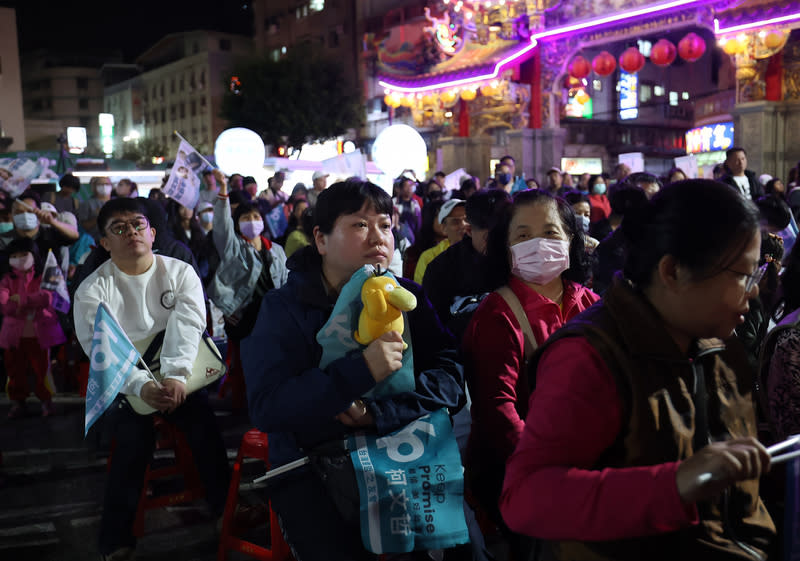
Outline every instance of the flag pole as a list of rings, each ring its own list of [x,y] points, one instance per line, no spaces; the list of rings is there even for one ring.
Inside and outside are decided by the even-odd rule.
[[[197,151],[195,149],[195,153],[209,166],[215,169],[219,169],[215,165],[210,162],[201,154]],[[177,130],[174,130],[174,134],[180,139],[185,142],[186,142],[191,145]]]

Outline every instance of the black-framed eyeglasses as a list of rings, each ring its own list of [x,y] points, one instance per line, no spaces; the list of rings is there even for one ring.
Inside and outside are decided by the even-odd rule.
[[[745,292],[749,292],[759,283],[766,273],[769,263],[765,263],[760,266],[751,274],[744,273],[731,268],[725,268],[729,271],[747,278],[745,286]]]
[[[117,221],[109,225],[107,229],[110,232],[115,235],[120,236],[124,235],[128,230],[128,226],[132,226],[135,232],[139,232],[149,227],[149,220],[145,217],[138,217],[128,221]]]

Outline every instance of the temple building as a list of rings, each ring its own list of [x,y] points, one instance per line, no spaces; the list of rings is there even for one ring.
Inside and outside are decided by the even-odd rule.
[[[550,167],[564,167],[575,173],[610,168],[622,159],[639,160],[648,170],[662,173],[674,165],[674,160],[690,153],[698,174],[709,176],[712,165],[724,159],[724,150],[735,144],[746,148],[751,168],[783,177],[800,159],[800,110],[800,51],[800,1],[768,0],[722,1],[696,0],[649,1],[645,0],[436,0],[420,3],[419,9],[385,14],[382,29],[364,29],[365,90],[369,97],[381,97],[388,113],[385,123],[372,123],[372,132],[392,121],[413,125],[428,141],[433,167],[447,171],[469,164],[469,172],[483,178],[491,175],[491,162],[507,152],[517,159],[517,171],[541,180]]]

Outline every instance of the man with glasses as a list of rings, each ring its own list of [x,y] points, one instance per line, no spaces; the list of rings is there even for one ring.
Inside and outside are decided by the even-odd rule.
[[[153,420],[150,416],[137,414],[124,399],[126,395],[138,396],[167,420],[179,427],[186,437],[205,488],[212,513],[219,517],[224,509],[230,475],[225,448],[214,414],[203,390],[186,395],[185,382],[191,371],[206,323],[206,313],[201,280],[192,266],[180,260],[153,253],[152,247],[156,232],[148,220],[146,208],[139,199],[116,198],[109,201],[100,209],[97,218],[100,245],[110,253],[110,259],[85,278],[76,291],[74,306],[74,317],[77,337],[84,351],[90,356],[95,315],[101,301],[108,306],[131,341],[138,342],[164,331],[160,362],[163,379],[161,384],[155,383],[144,369],[134,369],[125,382],[120,393],[101,419],[102,429],[113,435],[116,445],[106,481],[103,514],[100,529],[99,548],[105,559],[133,559],[135,540],[131,532],[137,504],[142,488],[145,470],[152,456],[155,440]]]

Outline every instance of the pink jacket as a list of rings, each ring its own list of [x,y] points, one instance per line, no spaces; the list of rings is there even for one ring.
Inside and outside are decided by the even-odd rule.
[[[0,348],[14,348],[18,346],[28,315],[34,313],[33,324],[38,343],[43,348],[48,348],[65,342],[66,338],[64,334],[52,305],[52,292],[40,289],[41,275],[35,275],[32,270],[25,273],[20,273],[15,271],[7,273],[0,281],[0,312],[3,316],[0,331]],[[15,294],[19,294],[19,302],[10,300]]]
[[[472,426],[468,444],[470,461],[488,457],[504,462],[511,455],[522,433],[528,408],[529,391],[526,372],[521,374],[523,367],[523,334],[518,321],[504,299],[498,293],[491,293],[483,300],[471,319],[462,343],[472,403]],[[570,319],[590,306],[600,298],[588,288],[565,280],[562,306],[540,295],[517,278],[511,275],[508,285],[518,298],[529,320],[537,345],[542,345],[548,337]]]

